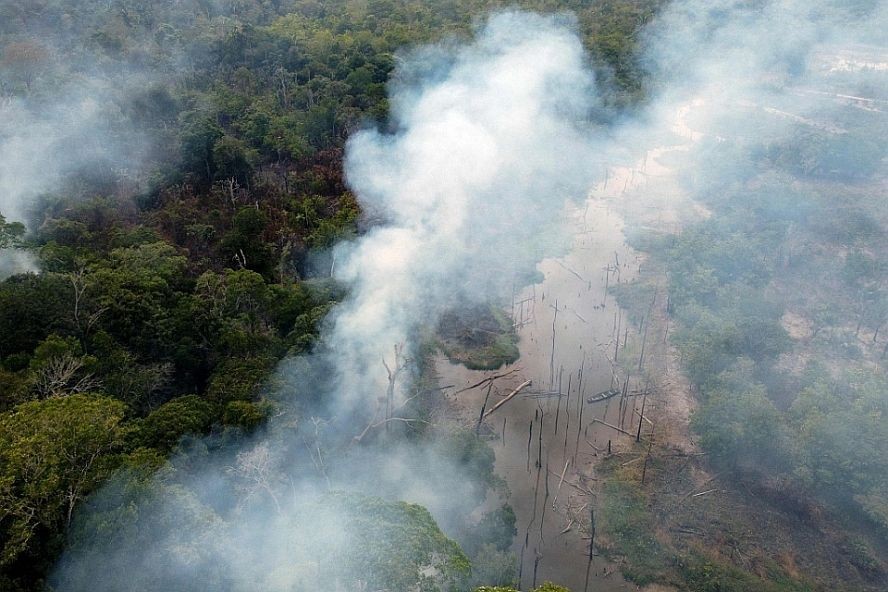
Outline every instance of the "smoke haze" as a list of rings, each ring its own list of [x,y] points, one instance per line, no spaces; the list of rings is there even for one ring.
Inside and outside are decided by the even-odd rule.
[[[422,335],[449,307],[500,300],[512,290],[514,279],[567,247],[560,225],[566,202],[580,200],[600,176],[602,162],[628,162],[690,130],[696,147],[675,154],[676,173],[691,187],[722,185],[741,174],[738,164],[718,149],[725,139],[775,143],[805,126],[841,136],[836,112],[847,110],[842,95],[886,96],[885,51],[865,44],[883,43],[888,20],[884,1],[855,10],[827,0],[816,2],[777,1],[754,10],[745,3],[680,1],[670,5],[646,34],[646,62],[652,73],[652,100],[641,112],[613,124],[606,133],[589,123],[599,103],[594,77],[571,17],[511,12],[495,13],[466,45],[452,41],[412,51],[390,82],[392,131],[368,129],[355,134],[347,145],[346,177],[366,212],[385,221],[358,239],[336,248],[335,276],[350,288],[348,299],[333,312],[322,344],[312,357],[284,362],[278,373],[291,386],[277,395],[285,401],[319,389],[329,404],[325,419],[293,426],[288,415],[271,423],[264,434],[239,453],[208,453],[201,441],[172,463],[177,476],[161,475],[145,485],[134,526],[115,532],[113,509],[130,495],[112,483],[92,501],[83,520],[87,542],[65,554],[53,577],[57,590],[221,589],[282,591],[327,585],[327,577],[349,586],[352,547],[349,515],[328,509],[329,491],[345,490],[423,504],[447,532],[479,505],[486,486],[455,459],[444,436],[422,444],[347,446],[368,424],[380,419],[378,399],[389,387],[386,366],[408,365],[396,387],[396,405],[404,404],[417,370]],[[34,166],[56,142],[32,141],[0,127],[0,210],[22,216],[25,202],[57,181],[58,173]],[[51,119],[27,124],[29,130],[58,129],[57,119],[68,117],[71,129],[91,128],[104,116],[94,103],[82,102]],[[8,107],[13,123],[32,117],[17,107]],[[338,457],[325,466],[321,458],[328,446]],[[876,60],[848,58],[853,47]],[[876,108],[880,129],[884,130],[884,102]],[[885,167],[883,151],[874,168]]]
[[[85,180],[97,181],[107,187],[116,187],[120,195],[129,198],[146,187],[145,174],[154,144],[151,132],[131,119],[131,99],[153,83],[154,76],[131,64],[108,64],[100,62],[96,56],[66,56],[63,50],[30,42],[9,43],[5,48],[0,79],[0,99],[0,213],[9,221],[24,222],[32,233],[45,221],[35,218],[38,208],[52,203],[56,195],[80,196]],[[36,271],[34,259],[26,252],[19,250],[0,253],[0,277],[25,271]],[[27,92],[12,92],[24,86]]]
[[[317,511],[328,490],[345,489],[423,504],[445,529],[460,523],[482,501],[487,485],[459,461],[458,445],[445,434],[424,445],[373,445],[342,449],[369,422],[380,419],[373,407],[388,382],[385,366],[411,365],[398,383],[395,404],[400,405],[415,370],[420,329],[435,326],[437,316],[454,303],[486,302],[509,293],[515,274],[532,271],[535,261],[562,248],[557,226],[567,200],[582,198],[590,182],[588,162],[592,154],[585,122],[595,102],[593,79],[571,19],[509,12],[491,17],[468,46],[447,45],[414,52],[392,86],[394,133],[367,130],[356,134],[347,147],[346,176],[365,208],[388,221],[353,243],[339,247],[335,275],[350,287],[350,296],[333,314],[330,332],[317,355],[282,365],[281,378],[294,386],[278,396],[298,400],[300,392],[323,389],[332,419],[292,429],[285,419],[271,423],[268,436],[238,455],[185,458],[177,462],[201,464],[173,487],[160,479],[150,488],[135,526],[104,541],[100,532],[88,537],[89,544],[65,555],[54,578],[59,590],[153,589],[158,583],[175,589],[205,587],[208,580],[228,589],[291,590],[347,570],[350,561],[330,561],[364,552],[345,541],[347,517]],[[126,497],[112,486],[97,497],[92,506],[100,517]],[[320,469],[327,446],[338,447],[335,461]],[[254,495],[243,496],[243,480],[253,482]],[[400,360],[392,354],[396,345],[404,352]],[[422,66],[431,58],[436,67],[430,71]]]
[[[571,29],[552,18],[507,12],[491,19],[473,45],[430,59],[428,53],[449,51],[428,48],[407,59],[416,64],[445,62],[433,72],[419,73],[418,79],[396,80],[393,86],[393,117],[398,131],[391,135],[369,130],[358,134],[348,144],[346,175],[366,210],[383,214],[390,222],[364,236],[339,269],[339,278],[356,288],[353,297],[337,314],[331,339],[344,383],[338,392],[364,401],[385,386],[379,380],[367,382],[368,376],[380,376],[378,360],[387,356],[393,344],[410,341],[421,323],[434,327],[436,316],[450,304],[494,301],[508,294],[514,274],[532,271],[535,263],[558,248],[558,221],[566,199],[582,197],[590,181],[587,132],[581,128],[596,96],[580,42]],[[370,387],[368,391],[353,383],[356,378]]]

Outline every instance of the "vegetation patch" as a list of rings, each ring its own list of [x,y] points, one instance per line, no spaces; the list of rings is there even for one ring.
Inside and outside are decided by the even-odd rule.
[[[608,470],[611,477],[602,486],[602,499],[599,522],[605,542],[600,548],[610,555],[618,555],[624,558],[623,573],[626,578],[640,585],[661,581],[669,566],[668,558],[663,547],[655,536],[656,523],[648,509],[648,502],[643,490],[636,484],[626,470],[621,470],[613,464]]]
[[[519,358],[518,337],[510,320],[503,312],[493,305],[477,305],[444,314],[440,322],[438,331],[440,348],[452,363],[459,363],[472,370],[493,370],[514,362]]]
[[[844,590],[874,591],[882,589],[883,567],[875,557],[871,540],[846,536],[844,526],[810,508],[805,516],[790,507],[780,508],[761,496],[751,496],[757,482],[718,476],[708,477],[700,456],[689,456],[666,446],[654,446],[645,471],[645,484],[641,484],[642,463],[633,460],[647,453],[641,447],[605,458],[598,467],[600,490],[596,529],[596,549],[620,564],[624,577],[638,584],[660,583],[695,592],[737,592],[751,590],[766,592],[809,592],[833,590],[833,582],[843,582]]]

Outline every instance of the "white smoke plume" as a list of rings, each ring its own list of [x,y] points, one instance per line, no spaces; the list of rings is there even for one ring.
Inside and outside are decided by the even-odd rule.
[[[389,223],[368,233],[349,251],[337,276],[354,287],[353,296],[337,315],[331,339],[343,381],[340,391],[348,399],[362,400],[380,388],[380,360],[391,355],[392,344],[409,341],[419,324],[434,325],[436,315],[451,302],[484,302],[508,293],[514,272],[532,270],[535,263],[558,246],[557,224],[567,198],[583,197],[591,178],[589,135],[582,127],[596,95],[581,43],[571,29],[554,18],[507,12],[492,18],[474,43],[453,53],[436,47],[415,53],[394,84],[393,117],[398,130],[392,135],[370,130],[355,135],[347,146],[346,173],[365,210],[382,214]],[[427,62],[437,64],[432,72],[409,70]],[[369,393],[354,381],[366,381],[368,373],[378,379],[369,381]]]
[[[53,195],[76,196],[81,189],[77,176],[83,174],[92,179],[101,179],[105,186],[115,185],[120,195],[128,197],[144,187],[145,167],[153,144],[149,131],[132,122],[125,110],[129,99],[151,85],[154,75],[132,65],[115,66],[102,63],[95,56],[85,55],[72,57],[51,46],[52,39],[44,39],[41,45],[9,42],[0,51],[0,212],[9,222],[23,222],[32,233],[44,221],[37,218],[43,199]],[[7,65],[8,54],[19,50],[24,44],[37,56],[29,67],[29,91],[25,92],[12,83],[22,76],[14,66]],[[0,278],[11,272],[36,271],[36,262],[28,253],[19,250],[0,253]]]
[[[673,3],[647,34],[647,60],[654,77],[651,102],[638,117],[620,123],[606,138],[586,122],[598,102],[592,73],[571,19],[510,12],[493,15],[468,45],[448,43],[415,51],[402,63],[391,86],[393,131],[364,130],[348,143],[345,173],[367,213],[384,222],[336,253],[336,276],[350,287],[350,296],[333,314],[322,354],[283,364],[280,375],[291,384],[282,394],[296,399],[313,391],[330,403],[329,416],[337,418],[334,439],[347,439],[359,433],[388,382],[383,360],[391,364],[395,344],[414,354],[420,329],[434,326],[440,314],[452,304],[493,300],[511,290],[513,277],[565,247],[559,224],[567,200],[581,198],[596,178],[597,162],[644,154],[675,132],[676,112],[693,103],[694,128],[711,140],[727,127],[751,136],[779,137],[801,121],[816,122],[824,101],[799,99],[796,91],[823,74],[819,65],[831,46],[877,42],[886,25],[884,2],[876,3],[861,26],[847,28],[852,19],[834,2],[776,1],[752,8],[748,3],[687,1]],[[193,454],[175,462],[183,467],[173,486],[159,477],[129,531],[100,535],[65,556],[52,579],[59,592],[173,589],[288,590],[325,586],[317,549],[339,556],[348,555],[345,518],[327,514],[315,520],[318,495],[336,488],[423,503],[446,528],[450,515],[472,511],[476,502],[471,475],[438,446],[354,446],[320,469],[316,456],[306,459],[314,431],[273,420],[268,432],[240,457]],[[236,468],[248,459],[254,487],[248,504],[238,503]],[[103,517],[125,497],[111,485],[92,502],[91,509]],[[791,114],[764,132],[753,125],[764,108]],[[679,172],[698,173],[705,155],[694,152],[678,164]],[[733,165],[722,161],[715,174],[728,176]],[[867,73],[867,83],[884,90],[884,81]]]
[[[460,459],[448,435],[423,444],[349,445],[324,459],[323,449],[357,437],[388,382],[383,360],[393,367],[393,345],[412,355],[421,328],[435,327],[437,315],[456,302],[486,302],[509,293],[515,273],[532,271],[535,263],[563,246],[558,224],[569,199],[583,198],[589,185],[591,150],[586,120],[596,100],[593,79],[572,19],[505,11],[492,17],[466,47],[452,44],[422,49],[407,57],[392,86],[394,133],[366,130],[349,141],[346,160],[347,178],[367,211],[387,221],[338,251],[337,276],[351,287],[349,297],[334,314],[324,353],[282,365],[281,376],[295,386],[281,395],[298,399],[303,391],[321,391],[336,421],[292,429],[286,421],[272,422],[265,437],[240,454],[197,455],[201,467],[176,478],[177,486],[168,485],[161,474],[132,524],[107,539],[100,532],[64,557],[53,579],[58,591],[169,589],[294,590],[331,576],[319,549],[341,558],[353,555],[345,536],[348,518],[327,512],[318,520],[318,497],[336,488],[424,504],[445,528],[457,524],[483,500],[484,483]],[[126,497],[112,485],[93,499],[92,510],[103,517]],[[385,550],[387,540],[373,542]],[[193,455],[177,462],[188,465]]]
[[[833,134],[846,131],[830,123],[847,117],[850,96],[858,92],[880,104],[887,92],[885,29],[888,24],[888,3],[881,1],[850,2],[783,0],[755,3],[732,0],[713,2],[686,0],[669,3],[642,36],[645,44],[644,63],[649,72],[652,97],[643,117],[625,123],[618,144],[642,153],[658,145],[668,133],[697,134],[695,141],[705,138],[721,141],[719,134],[728,134],[735,139],[758,141],[784,138],[800,126]],[[680,173],[699,174],[705,162],[698,153],[678,167]],[[682,130],[675,129],[679,111],[687,113]]]

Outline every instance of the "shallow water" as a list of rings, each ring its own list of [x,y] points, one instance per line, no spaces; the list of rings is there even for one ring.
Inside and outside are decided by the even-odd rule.
[[[505,480],[511,493],[509,501],[516,513],[518,533],[512,550],[521,558],[521,586],[524,590],[549,579],[577,591],[585,590],[590,541],[585,531],[594,499],[594,464],[600,451],[607,450],[608,440],[627,439],[631,437],[592,421],[597,418],[613,425],[621,425],[619,397],[595,404],[585,403],[588,396],[617,386],[611,362],[618,351],[615,338],[619,324],[621,342],[628,322],[604,287],[631,279],[639,264],[635,255],[624,243],[621,218],[611,209],[612,198],[624,192],[632,171],[616,169],[609,173],[608,187],[599,186],[586,204],[567,213],[575,238],[571,251],[564,257],[543,261],[539,266],[545,280],[516,294],[511,309],[520,339],[520,359],[514,364],[492,372],[471,371],[442,359],[436,362],[441,385],[455,385],[445,391],[468,422],[477,422],[488,385],[460,393],[455,392],[492,375],[514,372],[493,382],[488,410],[528,379],[533,383],[486,418],[486,432],[495,434],[496,473]],[[589,571],[588,589],[609,592],[638,589],[622,579],[616,566],[596,556]],[[633,406],[637,399],[628,398],[630,409],[623,412],[625,430],[634,432]]]

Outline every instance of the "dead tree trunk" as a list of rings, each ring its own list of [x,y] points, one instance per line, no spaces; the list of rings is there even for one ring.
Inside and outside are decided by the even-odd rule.
[[[636,442],[640,442],[640,437],[642,426],[642,422],[644,418],[645,409],[646,405],[647,391],[646,389],[643,398],[643,402],[639,422],[636,435]]]
[[[651,431],[649,444],[647,452],[644,461],[642,473],[641,484],[644,485],[646,477],[646,471],[648,464],[653,443],[654,437],[653,428]]]
[[[590,526],[591,532],[588,557],[586,571],[585,575],[584,592],[588,592],[589,580],[590,573],[593,560],[594,552],[595,526],[595,521],[594,508],[590,508]]]
[[[556,298],[554,309],[554,312],[552,328],[552,339],[550,359],[550,382],[549,387],[550,391],[554,385],[554,360],[556,341],[556,334],[557,330],[556,326],[558,309],[558,302]]]
[[[480,412],[475,431],[478,436],[484,418],[487,405],[491,393],[493,382],[491,381],[488,386],[487,392]]]

